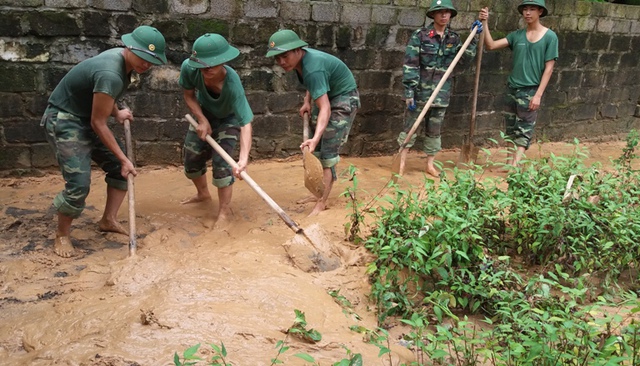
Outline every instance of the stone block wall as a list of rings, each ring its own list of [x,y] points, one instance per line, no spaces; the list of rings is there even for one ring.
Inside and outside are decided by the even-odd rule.
[[[153,25],[162,31],[167,40],[169,65],[153,68],[134,83],[124,99],[136,116],[132,128],[137,164],[180,164],[181,147],[187,125],[182,116],[187,112],[177,80],[181,62],[189,56],[192,42],[207,31],[221,34],[241,50],[241,56],[230,64],[241,76],[255,115],[252,159],[280,157],[298,153],[302,130],[300,117],[296,113],[304,96],[293,74],[286,74],[265,56],[268,37],[279,28],[292,28],[313,47],[333,53],[345,61],[354,73],[361,92],[362,105],[343,153],[351,155],[390,154],[398,148],[395,140],[403,121],[401,67],[405,45],[411,32],[424,24],[430,0],[348,0],[342,1],[264,0],[0,0],[0,169],[49,167],[56,164],[39,123],[49,94],[64,75],[73,65],[106,49],[123,45],[118,38],[141,24]],[[546,0],[551,13],[542,23],[559,33],[560,57],[545,96],[535,138],[553,141],[600,138],[624,133],[640,124],[640,7],[576,0]],[[510,50],[483,53],[475,143],[481,144],[486,138],[498,138],[503,127],[499,104],[511,66]],[[453,0],[459,14],[451,24],[465,38],[481,6],[491,7],[490,25],[495,39],[522,25],[515,0]],[[468,131],[474,83],[474,64],[459,68],[443,133],[443,147],[454,147],[462,144]],[[123,136],[121,127],[111,124],[117,136]]]

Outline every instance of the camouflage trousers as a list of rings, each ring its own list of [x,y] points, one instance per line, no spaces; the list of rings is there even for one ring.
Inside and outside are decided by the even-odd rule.
[[[329,121],[320,141],[316,147],[314,153],[319,159],[324,168],[331,168],[334,181],[336,178],[335,167],[340,159],[339,153],[340,147],[347,142],[349,133],[360,104],[359,91],[356,89],[348,93],[334,97],[330,100],[331,110]],[[314,104],[312,111],[312,120],[317,121],[319,110]],[[315,132],[315,122],[311,122],[310,138],[312,138]]]
[[[64,215],[73,218],[79,217],[84,209],[86,200],[90,190],[91,178],[91,161],[93,160],[106,174],[105,180],[108,186],[125,191],[127,190],[127,181],[121,174],[121,163],[111,151],[103,144],[98,136],[93,130],[89,120],[83,120],[69,113],[60,110],[50,105],[44,112],[40,125],[45,127],[47,140],[53,148],[62,174],[65,181],[65,189],[54,198],[53,203],[57,210]],[[124,150],[123,144],[116,139],[120,147]]]
[[[208,161],[212,159],[212,171],[213,179],[212,183],[215,187],[220,188],[231,186],[235,181],[232,168],[206,141],[201,140],[198,136],[194,127],[190,125],[186,135],[183,150],[184,171],[187,178],[194,179],[206,174]],[[240,134],[240,127],[233,124],[236,118],[234,115],[221,119],[213,116],[205,110],[202,110],[209,121],[213,132],[211,136],[221,147],[228,154],[232,156]]]
[[[423,147],[423,151],[428,155],[434,155],[441,150],[441,129],[443,124],[446,111],[446,107],[431,107],[426,113],[424,119],[424,128],[425,138]],[[414,111],[405,110],[404,130],[399,135],[397,139],[399,145],[401,146],[404,142],[408,133],[419,116],[425,104],[423,104]],[[414,145],[419,128],[411,137],[405,148],[410,148]]]
[[[506,129],[505,131],[506,135],[516,146],[528,149],[531,142],[537,117],[538,111],[529,110],[529,103],[539,87],[514,88],[509,87],[505,99],[504,116]]]

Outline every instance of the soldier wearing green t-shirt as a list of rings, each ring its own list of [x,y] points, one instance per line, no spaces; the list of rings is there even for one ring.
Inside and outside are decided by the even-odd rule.
[[[121,36],[126,48],[114,48],[79,63],[66,74],[53,91],[48,101],[48,105],[40,124],[45,128],[47,139],[53,148],[65,182],[65,189],[55,197],[53,204],[57,210],[58,222],[53,252],[63,257],[71,257],[76,253],[70,238],[72,221],[79,217],[85,207],[85,201],[90,189],[92,160],[106,172],[107,196],[104,213],[98,224],[100,231],[128,234],[117,220],[117,214],[127,190],[127,179],[128,174],[137,175],[135,168],[124,152],[121,142],[116,140],[106,121],[111,117],[120,123],[134,118],[129,109],[119,109],[115,103],[123,94],[130,82],[131,72],[144,73],[152,66],[166,64],[165,39],[157,29],[149,26],[140,26],[131,33]]]
[[[230,206],[234,176],[239,178],[241,173],[247,168],[252,140],[252,121],[254,116],[246,98],[245,92],[238,74],[225,63],[235,59],[240,53],[238,49],[232,46],[220,35],[207,33],[197,39],[194,43],[191,56],[182,63],[179,82],[183,89],[183,96],[187,106],[198,122],[197,129],[190,126],[186,136],[183,150],[185,175],[194,182],[197,192],[196,196],[182,200],[182,204],[212,201],[208,188],[206,174],[208,160],[212,159],[213,185],[218,189],[218,212],[215,224],[218,228],[227,223],[232,213]],[[237,168],[232,168],[206,141],[206,136],[210,136],[231,156],[239,139],[240,151]],[[214,218],[205,219],[204,227],[212,227]]]
[[[505,113],[506,125],[506,135],[515,145],[515,150],[509,154],[507,163],[516,166],[530,145],[541,100],[552,74],[555,63],[558,57],[558,37],[554,32],[541,24],[539,19],[549,14],[544,0],[523,0],[517,9],[521,13],[527,29],[521,29],[511,33],[505,38],[493,40],[487,24],[490,9],[484,8],[480,11],[479,18],[483,23],[486,31],[485,40],[487,49],[492,50],[509,47],[513,52],[513,68],[508,80],[507,109]]]
[[[300,83],[305,87],[306,91],[303,104],[299,111],[301,116],[305,113],[310,113],[315,121],[315,126],[309,139],[301,143],[301,149],[307,146],[319,159],[323,167],[324,194],[320,197],[313,196],[299,202],[317,202],[309,216],[318,214],[326,208],[329,193],[336,178],[335,167],[340,160],[339,149],[347,140],[350,129],[360,104],[359,94],[353,75],[347,66],[338,58],[327,53],[307,47],[307,43],[301,40],[297,34],[290,30],[284,29],[276,32],[269,38],[267,57],[275,57],[277,64],[287,72],[294,70]]]

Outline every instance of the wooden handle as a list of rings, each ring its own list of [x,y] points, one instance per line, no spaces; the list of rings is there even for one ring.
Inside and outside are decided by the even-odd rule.
[[[127,177],[128,195],[129,217],[129,234],[130,238],[129,245],[129,255],[131,256],[135,255],[137,247],[136,238],[135,209],[135,200],[134,177],[130,172]],[[125,139],[126,151],[128,159],[133,163],[134,161],[134,156],[133,151],[130,124],[130,122],[127,118],[124,122]]]
[[[303,142],[306,141],[309,137],[309,115],[306,111],[303,115]]]
[[[307,140],[309,139],[309,115],[307,112],[303,113],[303,143]],[[305,157],[305,154],[309,152],[309,148],[308,146],[304,146],[303,151],[303,161]]]
[[[415,132],[441,89],[448,78],[464,52],[476,34],[478,29],[477,26],[473,28],[471,33],[466,40],[450,65],[432,93],[431,96],[422,110],[419,116],[416,120],[399,149],[399,152],[403,152],[402,151],[410,141],[411,137]]]
[[[280,207],[263,189],[243,170],[240,175],[247,183],[273,210],[277,212],[281,219],[287,224],[289,228],[297,234],[304,232]],[[211,136],[207,135],[206,140],[219,155],[230,165],[235,168],[239,168],[236,162]],[[185,117],[190,124],[195,128],[197,128],[198,124],[188,113]]]
[[[481,65],[482,57],[483,53],[485,33],[481,33],[478,47],[477,51],[476,68],[475,81],[473,95],[473,100],[471,112],[471,117],[469,135],[469,141],[471,144],[475,131],[476,122],[477,104],[477,100],[479,92],[479,85]]]

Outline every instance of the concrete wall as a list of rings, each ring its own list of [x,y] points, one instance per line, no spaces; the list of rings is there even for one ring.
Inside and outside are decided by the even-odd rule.
[[[39,122],[49,94],[67,70],[75,64],[104,50],[121,44],[119,36],[142,24],[150,24],[161,30],[168,41],[170,65],[154,68],[139,79],[125,99],[137,117],[132,126],[138,164],[180,164],[181,145],[187,126],[182,118],[186,111],[177,81],[179,64],[189,55],[192,42],[205,32],[219,32],[242,51],[241,56],[231,64],[240,74],[255,114],[252,159],[299,153],[302,127],[296,112],[303,95],[292,73],[285,74],[264,56],[269,35],[281,27],[293,28],[313,47],[335,53],[353,69],[361,92],[362,106],[343,152],[352,156],[395,152],[395,139],[401,127],[403,110],[401,78],[401,67],[405,44],[411,32],[424,23],[428,0],[357,0],[333,1],[281,0],[0,0],[0,169],[46,167],[56,164]],[[536,139],[552,140],[593,139],[624,133],[640,125],[638,102],[640,94],[640,7],[574,0],[546,0],[551,14],[542,21],[560,36],[560,58],[545,97],[536,132]],[[511,61],[510,50],[484,53],[478,109],[476,144],[488,137],[498,138],[503,127],[498,101],[503,92]],[[516,0],[458,0],[453,2],[459,12],[452,25],[466,38],[469,27],[481,6],[491,6],[490,24],[495,38],[521,26]],[[444,126],[443,143],[445,147],[459,146],[467,133],[470,117],[474,72],[472,64],[456,77],[454,93]],[[118,135],[122,136],[121,127],[113,126]]]

